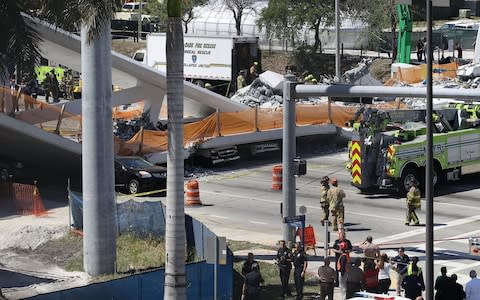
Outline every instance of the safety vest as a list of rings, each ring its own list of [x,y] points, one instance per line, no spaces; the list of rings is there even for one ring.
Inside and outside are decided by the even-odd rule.
[[[337,270],[341,270],[341,262],[342,256],[345,256],[346,258],[346,264],[345,266],[347,269],[350,263],[350,258],[349,253],[342,253],[337,261]]]
[[[413,265],[411,262],[409,265],[408,263],[407,270],[407,275],[411,275],[413,272]],[[422,273],[422,271],[421,266],[420,268],[417,264],[418,270],[417,275],[421,275]]]
[[[420,208],[421,204],[421,200],[420,191],[419,189],[415,187],[411,187],[408,193],[407,194],[407,204],[415,206],[416,208]]]

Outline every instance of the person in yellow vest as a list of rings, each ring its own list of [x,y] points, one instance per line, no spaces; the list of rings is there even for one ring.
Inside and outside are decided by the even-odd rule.
[[[335,177],[330,180],[332,185],[328,191],[327,197],[329,204],[330,213],[333,218],[333,230],[335,231],[344,229],[344,207],[343,200],[345,197],[345,193],[342,189],[338,188],[338,181]]]
[[[246,86],[246,81],[244,73],[245,73],[244,70],[242,70],[239,73],[238,77],[237,75],[237,90],[239,90],[244,87]]]
[[[410,183],[411,186],[409,192],[408,192],[406,197],[407,203],[407,209],[408,207],[405,223],[405,225],[409,226],[411,221],[413,221],[415,225],[419,225],[419,220],[417,215],[415,211],[416,209],[421,207],[421,196],[420,191],[418,187],[418,181],[413,179]]]
[[[321,183],[320,192],[320,203],[322,211],[321,214],[321,223],[323,227],[325,221],[329,222],[328,221],[329,215],[329,204],[327,196],[328,192],[330,188],[329,181],[330,180],[328,176],[323,176],[320,182]]]

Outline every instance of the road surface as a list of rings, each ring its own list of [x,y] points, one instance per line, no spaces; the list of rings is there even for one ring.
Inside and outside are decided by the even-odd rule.
[[[327,155],[312,155],[307,158],[307,175],[296,179],[296,198],[297,208],[302,205],[306,207],[306,224],[311,224],[315,229],[317,245],[323,245],[324,238],[323,229],[320,225],[319,188],[319,181],[322,176],[336,177],[347,196],[345,200],[345,226],[348,238],[356,245],[365,240],[365,236],[372,235],[375,242],[390,256],[395,255],[399,246],[406,246],[409,257],[418,256],[423,263],[425,244],[425,226],[405,226],[406,203],[404,198],[399,198],[386,193],[368,195],[362,194],[354,187],[350,185],[350,177],[345,168],[348,153],[340,152]],[[281,161],[271,158],[266,161],[239,162],[230,167],[218,168],[210,175],[198,178],[200,189],[200,198],[204,206],[200,207],[186,208],[186,212],[204,223],[217,234],[233,240],[245,240],[273,246],[282,236],[282,227],[280,215],[281,191],[272,191],[272,168]],[[471,269],[480,270],[480,258],[468,254],[469,248],[468,237],[480,236],[480,209],[478,195],[480,184],[475,176],[463,178],[460,182],[445,185],[436,190],[434,209],[435,267],[435,276],[440,273],[440,266],[447,266],[448,274],[456,273],[459,278],[458,282],[464,284],[469,280],[468,274]],[[422,209],[418,213],[421,223],[425,223],[425,201],[422,199]],[[322,256],[323,250],[319,249],[316,253]],[[337,236],[332,234],[332,240]]]

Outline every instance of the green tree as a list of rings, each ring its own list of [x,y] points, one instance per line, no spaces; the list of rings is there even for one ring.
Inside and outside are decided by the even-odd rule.
[[[280,0],[278,1],[270,1],[267,7],[262,10],[257,24],[261,27],[265,26],[266,30],[269,35],[284,39],[290,39],[294,44],[297,39],[299,30],[306,26],[315,31],[315,41],[312,47],[312,52],[316,52],[320,46],[320,33],[323,27],[333,24],[334,20],[334,12],[333,1],[288,0]]]
[[[203,6],[207,4],[209,0],[183,0],[182,11],[182,21],[184,25],[185,33],[188,33],[188,26],[191,21],[195,18],[194,9],[196,7]],[[167,11],[167,6],[164,2],[162,3],[156,0],[149,0],[149,1],[145,9],[146,13],[151,15],[160,17],[161,20],[165,20],[168,16]]]
[[[395,60],[397,44],[396,31],[396,27],[398,23],[398,19],[395,8],[395,0],[346,0],[346,8],[352,17],[361,21],[368,25],[367,33],[371,44],[378,46],[382,39],[382,33],[385,29],[389,28],[392,33],[391,49],[393,50],[393,60]]]
[[[237,32],[237,36],[241,36],[242,35],[241,26],[242,18],[244,13],[249,10],[254,10],[253,6],[255,2],[255,0],[225,0],[225,4],[230,11],[232,11],[235,22],[236,32]],[[276,2],[274,1],[269,1],[272,2]]]
[[[184,167],[183,152],[184,130],[183,126],[184,76],[183,70],[184,60],[184,49],[182,23],[182,0],[168,0],[167,8],[168,16],[166,48],[167,62],[167,98],[168,120],[167,187],[166,221],[165,244],[166,250],[165,273],[164,300],[182,300],[186,299],[185,255],[186,251],[185,240],[186,240],[184,202]]]

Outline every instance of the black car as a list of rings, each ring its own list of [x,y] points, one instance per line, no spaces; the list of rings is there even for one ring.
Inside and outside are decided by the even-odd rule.
[[[148,191],[158,190],[162,190],[166,189],[167,168],[155,165],[140,157],[134,156],[121,156],[115,158],[115,187],[122,189],[131,194],[135,194]],[[161,194],[165,194],[164,190]]]

